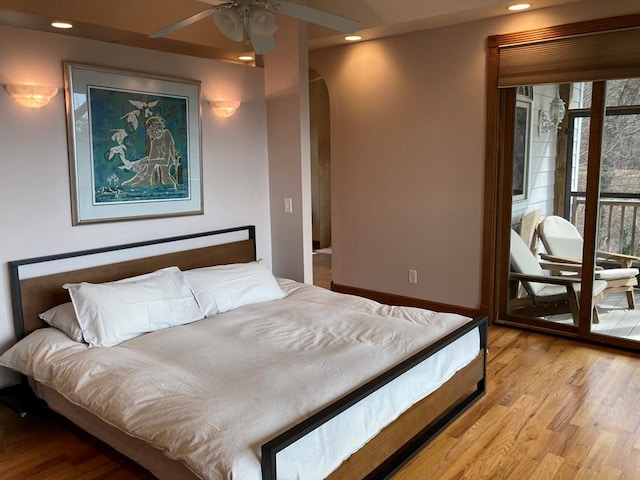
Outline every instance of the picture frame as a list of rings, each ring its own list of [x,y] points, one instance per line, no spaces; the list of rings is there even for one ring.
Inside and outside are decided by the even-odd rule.
[[[185,215],[203,214],[202,160],[201,156],[201,97],[199,81],[123,71],[104,67],[64,62],[64,75],[72,213],[72,225],[100,222],[119,221]]]

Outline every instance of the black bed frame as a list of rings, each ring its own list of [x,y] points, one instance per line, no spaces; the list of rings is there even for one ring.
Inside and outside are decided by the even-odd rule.
[[[276,480],[276,457],[277,453],[393,380],[436,353],[456,339],[478,327],[480,334],[480,350],[484,355],[483,378],[477,383],[475,390],[429,424],[367,477],[369,479],[379,479],[388,478],[396,472],[424,446],[476,401],[486,393],[486,375],[487,317],[478,317],[365,384],[263,445],[261,463],[263,480]],[[25,336],[20,283],[20,267],[26,265],[128,249],[230,233],[246,231],[249,239],[254,241],[254,260],[255,256],[255,225],[245,226],[139,242],[13,261],[9,263],[12,306],[17,340]]]
[[[307,419],[266,443],[262,447],[262,480],[276,480],[276,457],[277,453],[339,414],[436,353],[449,344],[477,327],[480,333],[480,350],[486,352],[488,321],[487,316],[475,318],[472,322],[464,325],[368,382]],[[426,426],[419,434],[397,450],[396,453],[365,478],[372,480],[386,479],[394,474],[445,428],[476,401],[486,393],[486,354],[485,356],[482,379],[477,383],[476,390],[459,402],[451,409]]]
[[[255,243],[255,225],[243,226],[164,238],[148,241],[136,242],[86,250],[43,256],[19,260],[9,262],[10,283],[13,318],[17,340],[23,338],[25,334],[19,271],[21,266],[92,255],[136,248],[199,238],[246,231],[248,239],[254,241],[254,252],[253,257],[256,258]]]

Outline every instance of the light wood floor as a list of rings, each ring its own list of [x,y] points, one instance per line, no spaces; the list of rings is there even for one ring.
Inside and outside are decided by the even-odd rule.
[[[502,327],[490,327],[489,339],[488,394],[455,422],[417,456],[394,480],[433,479],[526,479],[530,480],[567,479],[630,480],[640,478],[640,357],[559,338]]]
[[[313,284],[327,289],[331,289],[332,273],[332,254],[314,252],[313,257]]]
[[[122,479],[151,480],[155,478],[149,472],[59,416],[48,410],[30,414],[23,418],[15,413],[0,405],[0,480],[118,480]]]
[[[541,334],[496,326],[489,328],[488,394],[444,431],[403,469],[393,480],[461,479],[522,480],[576,479],[629,480],[640,478],[640,357]],[[148,473],[56,415],[46,411],[22,417],[0,406],[4,451],[0,453],[0,476],[2,480],[53,479],[152,479]]]

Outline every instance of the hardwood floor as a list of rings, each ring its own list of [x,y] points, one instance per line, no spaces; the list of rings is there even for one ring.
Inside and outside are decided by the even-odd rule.
[[[331,289],[332,273],[332,254],[327,253],[313,252],[313,284],[327,289]]]
[[[398,474],[393,480],[436,479],[579,479],[640,479],[640,356],[578,343],[568,340],[502,327],[491,327],[489,335],[488,394],[455,422]]]
[[[542,479],[569,479],[628,480],[640,478],[640,356],[520,330],[493,326],[489,331],[488,393],[435,439],[395,476],[393,480],[472,479]],[[0,476],[3,480],[42,479],[150,479],[152,475],[51,412],[46,411],[28,415],[24,418],[0,406],[0,424],[4,427],[0,441]]]
[[[28,414],[23,418],[4,406],[0,406],[0,479],[5,480],[113,480],[127,479],[150,480],[155,478],[149,472],[53,412],[46,410]]]

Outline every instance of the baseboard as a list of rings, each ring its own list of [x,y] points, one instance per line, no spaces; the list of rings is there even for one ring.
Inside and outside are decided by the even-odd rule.
[[[337,284],[331,282],[331,290],[336,292],[360,296],[366,298],[372,299],[381,303],[392,305],[417,307],[440,312],[456,313],[464,316],[473,318],[481,315],[481,310],[436,302],[393,294]]]

